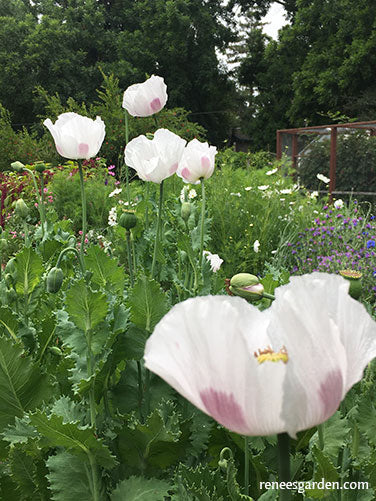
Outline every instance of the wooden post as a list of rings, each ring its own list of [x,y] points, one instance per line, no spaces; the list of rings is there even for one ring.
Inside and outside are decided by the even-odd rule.
[[[295,170],[296,169],[297,159],[298,150],[297,139],[298,137],[296,133],[295,132],[292,136],[292,166]]]
[[[277,129],[276,136],[276,159],[279,160],[281,159],[282,155],[282,149],[281,132],[278,130]]]
[[[332,193],[335,189],[336,185],[336,156],[337,134],[337,127],[332,127],[331,130],[330,156],[330,168],[329,175],[330,179],[329,188],[329,202],[332,203],[333,199]]]

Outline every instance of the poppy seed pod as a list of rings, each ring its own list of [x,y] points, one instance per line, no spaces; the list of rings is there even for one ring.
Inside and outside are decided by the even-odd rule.
[[[61,268],[53,267],[48,274],[46,281],[46,288],[47,292],[52,293],[56,293],[60,290],[62,283],[64,279],[64,275],[62,270]]]
[[[126,229],[127,230],[129,230],[135,227],[137,223],[137,218],[134,212],[128,211],[124,211],[121,215],[119,219],[119,225]]]
[[[347,270],[343,270],[339,271],[339,274],[343,277],[348,280],[350,284],[349,289],[349,295],[355,299],[358,299],[360,296],[362,292],[362,286],[361,281],[362,273],[358,271],[354,270],[346,269]]]
[[[16,201],[14,206],[16,215],[20,217],[21,219],[25,219],[27,216],[29,212],[29,210],[27,206],[22,198],[21,198]]]
[[[231,278],[230,283],[229,289],[233,295],[236,295],[244,298],[250,301],[257,301],[261,299],[264,291],[264,287],[260,282],[257,276],[251,274],[245,273],[239,273]]]
[[[188,202],[183,202],[181,208],[181,216],[184,221],[187,221],[191,213],[191,204]]]
[[[44,162],[36,162],[34,167],[37,172],[42,173],[45,171],[47,167],[46,166]]]

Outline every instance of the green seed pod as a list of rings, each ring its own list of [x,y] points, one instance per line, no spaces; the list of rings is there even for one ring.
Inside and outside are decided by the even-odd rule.
[[[8,246],[8,243],[6,239],[4,238],[0,238],[0,253],[1,253],[7,250]]]
[[[341,276],[345,278],[350,282],[349,291],[350,296],[354,298],[355,299],[359,299],[360,296],[362,292],[362,285],[361,281],[362,273],[358,271],[349,269],[345,269],[347,270],[340,270],[339,272]]]
[[[64,279],[64,275],[62,270],[61,268],[53,267],[48,274],[46,281],[46,288],[47,292],[52,293],[56,293],[60,290],[62,283]]]
[[[242,297],[250,301],[257,301],[262,299],[263,295],[264,289],[263,285],[259,281],[258,277],[251,274],[245,273],[239,273],[231,278],[230,283],[229,289],[232,294]]]
[[[26,219],[27,216],[29,212],[29,210],[27,206],[22,198],[21,198],[16,201],[14,206],[15,208],[15,213],[22,219]]]
[[[44,162],[36,162],[34,166],[35,170],[40,173],[43,173],[46,168],[47,168]]]
[[[181,216],[184,221],[186,221],[188,220],[191,213],[191,204],[188,202],[183,202],[181,208]]]
[[[121,215],[119,219],[119,222],[120,226],[121,226],[127,230],[129,230],[135,227],[137,223],[137,218],[134,212],[128,211],[124,211]]]
[[[11,164],[11,169],[16,172],[21,172],[23,171],[25,166],[20,161],[16,161],[12,163]]]

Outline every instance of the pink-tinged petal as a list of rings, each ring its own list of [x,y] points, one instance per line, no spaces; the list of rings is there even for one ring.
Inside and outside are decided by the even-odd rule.
[[[338,407],[342,399],[343,387],[343,380],[341,372],[338,369],[337,371],[328,372],[324,381],[320,383],[319,392],[319,396],[322,403],[322,422],[325,421],[334,414]]]
[[[247,433],[249,430],[243,411],[240,405],[236,402],[233,394],[228,394],[224,392],[215,390],[213,387],[200,392],[200,396],[208,414],[212,416],[217,421],[228,429],[243,433]]]
[[[210,165],[210,160],[207,156],[203,156],[202,158],[201,156],[201,165],[203,169],[209,169],[211,164]]]
[[[89,151],[89,145],[85,143],[80,143],[78,146],[78,150],[79,158],[86,158]]]
[[[150,107],[153,112],[154,113],[155,113],[161,110],[162,107],[161,102],[159,98],[154,98],[150,103]]]
[[[189,180],[191,176],[191,171],[186,167],[183,169],[182,169],[181,173],[182,177],[183,177],[187,180]]]
[[[175,173],[178,167],[178,163],[174,163],[170,168],[169,172],[170,172],[171,175]]]

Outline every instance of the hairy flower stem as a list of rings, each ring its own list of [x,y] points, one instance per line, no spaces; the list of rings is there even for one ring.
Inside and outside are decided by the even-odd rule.
[[[245,435],[244,440],[244,491],[246,496],[249,496],[249,437]]]
[[[42,230],[42,239],[44,236],[44,230],[45,220],[44,205],[42,208],[42,199],[39,193],[39,189],[36,180],[35,176],[33,171],[24,167],[23,166],[23,170],[29,172],[31,175],[35,189],[38,206],[38,211],[39,211]],[[42,188],[42,193],[43,191],[43,186]]]
[[[324,423],[317,425],[318,437],[320,451],[324,449]]]
[[[124,111],[125,123],[125,147],[126,147],[129,141],[129,123],[128,114],[126,110]],[[124,161],[126,177],[126,187],[127,199],[129,205],[130,203],[130,198],[129,177],[129,169],[128,165]],[[122,173],[120,170],[120,180],[122,180]]]
[[[84,186],[84,179],[83,174],[82,163],[79,159],[78,164],[80,179],[81,192],[82,208],[82,233],[80,250],[80,254],[81,266],[83,270],[85,270],[84,257],[84,247],[86,234],[87,224],[87,215],[86,198]]]
[[[134,284],[133,269],[133,264],[131,246],[130,230],[126,230],[127,253],[128,261],[130,284],[132,288]]]
[[[80,257],[80,255],[76,248],[72,247],[67,247],[60,252],[58,259],[56,263],[56,266],[58,269],[62,258],[64,254],[68,252],[72,252],[76,254],[80,267],[82,275],[84,274],[84,268],[82,267],[82,263]]]
[[[41,186],[41,190],[40,201],[41,199],[40,208],[41,221],[43,232],[44,230],[44,225],[46,220],[45,211],[45,206],[44,187],[44,179],[43,172],[39,174]],[[38,207],[39,209],[39,204]]]
[[[201,218],[200,239],[200,247],[199,264],[200,270],[202,266],[203,255],[204,237],[204,228],[205,208],[205,200],[206,202],[205,194],[205,190],[204,181],[205,180],[201,179],[202,197]]]
[[[151,270],[151,275],[153,279],[154,277],[154,271],[156,262],[159,240],[159,239],[161,228],[162,213],[163,201],[163,183],[164,183],[163,179],[160,185],[159,203],[158,210],[158,215],[156,233],[155,238],[154,249],[152,265]]]
[[[150,193],[149,195],[150,189],[150,184],[148,181],[146,184],[146,198],[147,204],[145,210],[145,230],[148,230],[149,226],[149,206],[148,208],[149,199]]]
[[[291,478],[290,469],[290,436],[286,433],[281,433],[277,435],[278,443],[278,462],[279,482],[290,482]],[[291,492],[286,489],[279,489],[279,501],[291,501]]]

